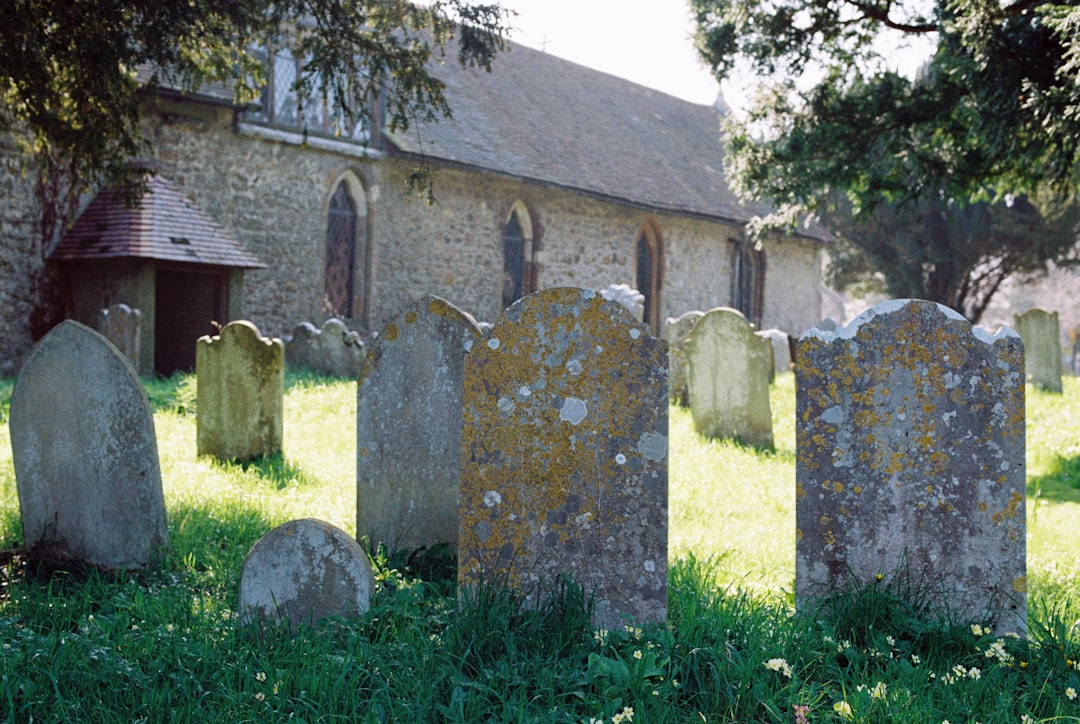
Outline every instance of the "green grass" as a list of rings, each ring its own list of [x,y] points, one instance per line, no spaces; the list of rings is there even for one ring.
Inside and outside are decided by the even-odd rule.
[[[850,592],[827,611],[795,615],[791,608],[794,562],[794,380],[782,374],[773,390],[776,450],[771,452],[696,437],[686,410],[671,410],[671,555],[668,623],[599,633],[588,626],[589,596],[571,583],[560,582],[538,608],[524,608],[515,593],[489,587],[460,602],[446,584],[446,561],[436,561],[424,579],[398,555],[373,557],[379,584],[371,611],[359,621],[338,621],[289,637],[272,633],[259,637],[238,625],[235,615],[239,568],[249,547],[271,527],[294,518],[317,517],[355,533],[355,386],[349,382],[290,374],[286,386],[284,455],[244,466],[195,458],[194,383],[185,377],[150,383],[173,549],[161,570],[113,579],[59,575],[43,581],[26,577],[17,557],[0,564],[0,719],[8,721],[131,721],[135,720],[304,721],[684,722],[688,721],[793,722],[844,721],[889,722],[961,722],[1080,721],[1080,660],[1078,576],[1069,560],[1080,539],[1080,448],[1074,422],[1080,412],[1080,383],[1069,377],[1062,397],[1028,391],[1030,639],[1021,641],[928,617],[889,579]],[[0,549],[22,542],[6,424],[0,428]],[[0,416],[5,416],[12,381],[0,381]]]

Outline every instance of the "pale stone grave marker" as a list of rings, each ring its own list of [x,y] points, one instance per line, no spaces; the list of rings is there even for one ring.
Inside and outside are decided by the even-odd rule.
[[[1038,308],[1034,308],[1014,316],[1015,331],[1023,338],[1026,358],[1025,363],[1028,381],[1045,391],[1062,394],[1062,372],[1063,368],[1058,311],[1051,312]]]
[[[667,318],[663,334],[669,345],[669,374],[670,382],[669,386],[670,398],[675,403],[685,407],[689,405],[686,355],[685,350],[685,345],[693,327],[700,318],[704,316],[704,312],[698,311],[690,311],[676,318]]]
[[[226,325],[218,335],[198,338],[196,352],[197,401],[197,453],[225,460],[245,460],[280,452],[282,448],[283,423],[284,348],[281,340],[262,337],[255,325],[245,321],[235,321]]]
[[[644,316],[644,306],[645,298],[644,294],[626,284],[614,284],[600,291],[601,296],[605,299],[619,303],[629,310],[637,320],[642,321]]]
[[[111,570],[148,567],[168,546],[168,533],[152,411],[145,391],[129,362],[102,335],[72,320],[60,323],[35,345],[18,376],[12,395],[10,417],[11,445],[26,548],[53,546],[66,556]]]
[[[867,586],[882,576],[905,576],[953,616],[990,624],[998,632],[1026,630],[1024,349],[1020,337],[1007,328],[992,336],[946,307],[928,301],[896,300],[878,305],[834,333],[809,331],[800,341],[797,356],[797,525],[796,600],[799,608],[853,582]]]
[[[293,368],[306,368],[337,377],[358,377],[366,352],[365,345],[358,332],[348,329],[340,319],[330,318],[325,321],[320,330],[308,321],[295,326],[288,339],[284,340],[286,365]]]
[[[294,631],[301,625],[315,626],[320,620],[329,617],[356,618],[368,610],[375,585],[373,571],[366,553],[347,533],[328,523],[312,519],[301,519],[288,522],[268,532],[256,542],[246,557],[241,570],[239,608],[241,620],[248,623],[275,621]]]
[[[357,385],[357,538],[367,538],[373,549],[381,542],[391,550],[412,550],[444,543],[455,549],[458,535],[458,508],[461,477],[462,395],[464,357],[471,348],[482,343],[483,335],[473,318],[444,300],[429,295],[409,305],[388,324],[372,344]]]
[[[708,311],[694,326],[685,348],[688,363],[689,399],[695,431],[716,438],[735,438],[747,444],[770,448],[774,445],[769,394],[769,366],[771,350],[767,342],[755,334],[753,327],[738,310],[722,307]]]
[[[508,584],[532,600],[553,590],[560,576],[567,575],[596,597],[595,624],[606,627],[622,625],[625,617],[638,621],[664,620],[667,607],[667,540],[668,402],[666,345],[621,307],[588,290],[553,287],[516,301],[497,318],[485,342],[475,347],[465,359],[459,581],[463,588],[482,582]]]
[[[140,327],[141,323],[141,311],[120,303],[101,310],[99,318],[99,332],[119,350],[138,372],[141,335]]]
[[[779,374],[792,371],[792,360],[789,335],[781,330],[774,328],[760,331],[756,334],[768,340],[771,345],[774,365],[774,373]]]

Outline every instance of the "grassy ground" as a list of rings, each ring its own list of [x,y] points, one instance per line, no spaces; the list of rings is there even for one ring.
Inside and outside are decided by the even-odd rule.
[[[791,721],[969,722],[1080,721],[1077,573],[1069,562],[1080,541],[1080,444],[1074,421],[1080,408],[1080,385],[1070,377],[1063,397],[1028,392],[1030,641],[1000,638],[990,631],[934,620],[894,594],[887,580],[851,594],[828,616],[792,615],[794,499],[794,382],[784,374],[772,392],[778,449],[768,453],[694,436],[688,412],[671,411],[671,599],[668,625],[604,632],[590,630],[585,598],[571,587],[559,589],[540,610],[521,610],[512,593],[488,589],[459,604],[436,574],[423,581],[403,560],[376,556],[379,590],[370,613],[359,622],[340,622],[293,637],[252,636],[234,621],[240,564],[250,545],[273,526],[292,518],[316,517],[355,532],[354,385],[290,375],[286,397],[285,455],[243,467],[196,459],[193,382],[183,379],[151,384],[173,550],[163,570],[119,580],[59,576],[47,581],[29,580],[14,560],[0,567],[0,717],[10,721],[48,720],[109,721],[209,719],[219,721],[539,721],[572,722]],[[0,549],[20,544],[18,509],[6,425],[0,428]],[[11,381],[0,383],[0,415],[5,415]]]

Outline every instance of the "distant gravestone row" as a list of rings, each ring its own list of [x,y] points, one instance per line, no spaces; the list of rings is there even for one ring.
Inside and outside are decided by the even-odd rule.
[[[1034,308],[1014,317],[1015,330],[1023,339],[1026,356],[1027,379],[1040,389],[1058,394],[1062,393],[1062,378],[1063,366],[1058,313]]]
[[[357,378],[366,353],[365,345],[358,332],[351,330],[339,319],[331,318],[325,321],[321,329],[308,322],[302,323],[293,328],[291,335],[285,339],[285,363],[291,368],[304,368],[332,376]]]
[[[547,289],[513,303],[484,333],[471,317],[435,296],[417,300],[388,323],[366,356],[357,387],[357,536],[397,551],[448,543],[458,549],[460,587],[504,581],[534,600],[568,576],[595,596],[597,626],[664,619],[667,605],[668,349],[624,308],[587,289]],[[943,610],[1022,633],[1026,605],[1024,495],[1024,342],[1009,330],[991,337],[940,305],[903,299],[877,306],[837,332],[811,331],[797,345],[797,604],[803,608],[849,585],[900,573],[931,587]],[[52,330],[32,351],[14,388],[10,426],[26,546],[48,546],[109,570],[147,566],[168,544],[152,415],[141,384],[123,355],[101,335],[70,321]],[[276,620],[291,628],[330,616],[356,616],[365,611],[374,586],[366,555],[353,539],[327,523],[296,520],[270,532],[251,549],[241,577],[241,614],[245,620]],[[280,451],[283,348],[244,321],[198,341],[199,453],[238,459]],[[700,432],[772,445],[766,358],[781,355],[737,311],[723,308],[696,315],[684,338],[691,410]]]
[[[99,330],[120,352],[138,372],[141,337],[141,312],[137,309],[133,309],[125,304],[120,303],[101,310],[99,318]]]

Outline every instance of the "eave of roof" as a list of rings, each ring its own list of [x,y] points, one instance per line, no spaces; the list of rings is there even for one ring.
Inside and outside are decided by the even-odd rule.
[[[203,265],[249,269],[262,268],[266,265],[229,236],[224,230],[183,195],[171,181],[156,175],[147,179],[147,191],[130,207],[110,191],[99,192],[48,256],[50,261],[61,262],[125,258],[138,258]]]

